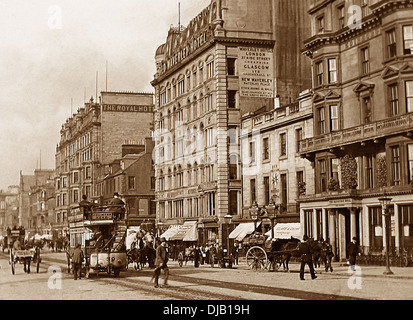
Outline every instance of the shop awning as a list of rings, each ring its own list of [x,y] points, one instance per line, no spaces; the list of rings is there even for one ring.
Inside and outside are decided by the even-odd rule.
[[[293,238],[298,239],[302,239],[300,223],[279,223],[274,226],[274,238],[279,239],[289,239]],[[270,237],[271,237],[271,230],[264,234]]]
[[[179,231],[172,236],[171,236],[169,240],[173,241],[182,240],[186,237],[187,233],[189,233],[194,226],[195,226],[196,229],[196,221],[187,221],[177,230]],[[186,240],[187,241],[196,241],[197,239],[197,238],[194,240]],[[190,239],[191,238],[189,234],[188,237],[188,239]]]
[[[232,239],[239,241],[241,241],[248,235],[254,232],[254,223],[241,223],[230,233],[229,238]],[[261,222],[257,222],[257,227],[259,226]]]
[[[189,230],[188,229],[183,239],[184,242],[189,241],[187,242],[196,241],[198,240],[198,231],[197,224],[198,223],[194,222],[193,223]]]
[[[163,237],[167,240],[165,241],[169,241],[172,236],[173,236],[179,231],[180,225],[172,225],[174,226],[170,226],[160,237],[162,238]]]

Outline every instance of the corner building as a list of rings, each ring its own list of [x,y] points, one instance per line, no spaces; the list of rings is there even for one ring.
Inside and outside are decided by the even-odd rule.
[[[411,250],[413,245],[413,199],[412,195],[413,157],[413,16],[412,1],[388,1],[359,0],[355,1],[312,1],[310,9],[312,36],[305,41],[305,54],[311,59],[313,74],[313,95],[314,137],[302,141],[301,154],[312,162],[315,170],[315,194],[300,197],[301,219],[304,231],[311,237],[328,239],[334,248],[336,257],[344,261],[347,257],[346,246],[354,236],[358,237],[365,254],[374,261],[382,261],[388,237],[390,252],[401,253],[403,249]],[[383,216],[381,200],[384,193],[391,199],[390,209],[391,219],[387,224]]]
[[[158,48],[155,57],[157,70],[152,84],[155,89],[155,161],[157,222],[163,226],[181,225],[188,221],[195,221],[198,229],[198,242],[217,241],[221,244],[226,237],[224,216],[231,215],[234,221],[244,219],[242,207],[242,161],[240,143],[242,115],[259,110],[271,110],[297,96],[304,89],[311,85],[309,64],[300,53],[300,45],[304,32],[306,1],[230,0],[214,1],[191,21],[187,27],[179,26],[170,29],[165,43]]]

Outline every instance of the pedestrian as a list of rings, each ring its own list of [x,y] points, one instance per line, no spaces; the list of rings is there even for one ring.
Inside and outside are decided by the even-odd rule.
[[[348,244],[347,248],[349,259],[349,261],[352,271],[355,271],[355,268],[357,255],[360,255],[358,241],[357,237],[353,237],[351,242]]]
[[[300,280],[305,280],[304,277],[304,272],[306,263],[309,266],[311,277],[313,280],[317,278],[315,274],[314,268],[312,260],[312,256],[311,247],[309,243],[308,244],[308,239],[307,235],[303,235],[303,240],[304,241],[299,244],[298,250],[301,255],[300,277]]]
[[[166,243],[165,238],[162,237],[157,243],[156,251],[155,266],[154,275],[153,273],[152,279],[155,283],[155,288],[159,288],[159,277],[161,273],[162,269],[164,272],[164,286],[167,286],[168,284],[169,273],[169,269],[167,265],[168,259],[168,253],[166,247]]]
[[[82,250],[81,249],[81,244],[77,244],[73,252],[72,256],[72,260],[74,276],[74,280],[81,279],[81,271],[82,263],[84,259],[84,255]]]
[[[199,267],[200,252],[200,248],[198,246],[194,246],[194,251],[193,249],[194,257],[194,267],[197,268]]]

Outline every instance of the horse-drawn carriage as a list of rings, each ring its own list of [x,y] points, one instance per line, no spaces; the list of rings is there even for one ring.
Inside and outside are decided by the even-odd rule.
[[[24,271],[30,272],[30,266],[32,262],[36,264],[36,272],[39,273],[41,259],[40,254],[40,249],[38,246],[34,246],[34,248],[26,249],[16,249],[11,245],[9,249],[9,263],[11,267],[11,271],[14,276],[16,269],[16,264],[21,263],[19,264],[24,264]],[[10,230],[7,237],[12,244],[19,239],[19,242],[24,243],[25,232],[23,228],[19,230]]]
[[[143,230],[137,229],[139,230],[127,230],[131,233],[127,237],[126,245],[127,253],[127,265],[132,264],[135,270],[141,270],[147,263],[150,268],[154,268],[156,253],[154,246],[154,236],[150,233]]]
[[[70,247],[67,251],[68,267],[70,271],[71,267],[71,258],[73,249],[78,243],[83,244],[85,260],[82,265],[87,278],[92,274],[98,274],[103,272],[114,275],[116,278],[127,266],[127,257],[125,244],[126,230],[127,229],[124,220],[124,205],[99,205],[91,204],[88,206],[82,205],[72,208],[69,218],[70,223]]]
[[[196,256],[196,250],[198,250],[194,247],[189,247],[185,248],[181,251],[178,254],[178,263],[180,267],[182,267],[185,261],[185,266],[189,260],[192,262],[195,260]]]
[[[246,254],[246,260],[248,267],[252,270],[277,270],[282,264],[287,271],[288,269],[288,263],[292,255],[298,255],[298,245],[300,240],[295,238],[285,239],[270,239],[264,235],[254,234],[244,240],[244,244],[249,248]]]

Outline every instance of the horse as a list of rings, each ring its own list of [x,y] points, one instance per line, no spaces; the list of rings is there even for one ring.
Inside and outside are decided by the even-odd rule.
[[[301,240],[291,237],[291,239],[275,239],[275,241],[269,240],[271,243],[271,258],[272,256],[271,262],[274,267],[278,264],[278,266],[283,265],[284,271],[289,271],[289,262],[292,256],[298,256],[297,248],[300,241]],[[267,249],[269,245],[267,241],[266,245]]]
[[[312,250],[314,267],[316,268],[320,268],[321,266],[321,261],[324,265],[324,267],[326,272],[330,269],[331,272],[333,272],[332,261],[334,254],[332,251],[332,249],[331,245],[323,240],[324,239],[316,240],[310,239],[309,244],[310,242],[311,250]]]

